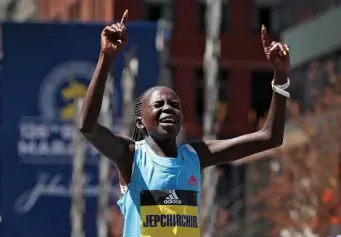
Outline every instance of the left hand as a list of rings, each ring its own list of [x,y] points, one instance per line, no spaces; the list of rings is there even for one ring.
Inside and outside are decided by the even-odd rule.
[[[284,44],[280,42],[273,41],[270,43],[267,33],[266,29],[263,24],[261,31],[261,36],[265,55],[268,61],[274,70],[275,71],[289,71],[290,67],[290,58],[289,49],[288,45]]]

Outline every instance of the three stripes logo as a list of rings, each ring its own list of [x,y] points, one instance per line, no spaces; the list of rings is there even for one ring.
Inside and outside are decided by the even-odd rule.
[[[178,197],[175,191],[173,190],[169,192],[171,193],[168,195],[164,201],[164,204],[176,204],[180,205],[182,204],[180,199]]]

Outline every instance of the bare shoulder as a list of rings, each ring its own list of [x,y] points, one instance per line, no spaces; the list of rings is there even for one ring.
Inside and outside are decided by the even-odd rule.
[[[128,163],[125,165],[130,165],[133,161],[133,157],[135,150],[135,141],[128,137],[115,134],[108,128],[99,124],[98,124],[92,133],[90,134],[83,133],[84,137],[101,153],[108,158],[118,165],[122,163]]]
[[[189,145],[194,149],[198,156],[200,161],[201,167],[201,168],[205,168],[206,166],[207,161],[206,161],[211,155],[211,153],[208,147],[208,146],[205,141],[201,140],[196,140],[188,143],[188,145]]]

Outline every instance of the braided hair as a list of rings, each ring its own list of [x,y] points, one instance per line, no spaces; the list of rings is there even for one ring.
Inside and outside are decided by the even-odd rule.
[[[157,88],[157,86],[150,88],[144,92],[136,99],[134,109],[134,114],[135,118],[140,117],[141,117],[141,113],[143,96],[152,89]],[[135,126],[132,138],[133,138],[134,141],[139,141],[143,140],[147,136],[147,132],[143,129],[139,129],[135,124]]]
[[[133,133],[133,137],[132,137],[134,141],[140,141],[144,139],[146,135],[146,132],[144,130],[140,129],[135,125],[134,131]],[[135,103],[134,110],[134,114],[135,118],[140,117],[141,115],[142,102],[142,98],[145,93],[142,94],[142,95],[138,97]]]

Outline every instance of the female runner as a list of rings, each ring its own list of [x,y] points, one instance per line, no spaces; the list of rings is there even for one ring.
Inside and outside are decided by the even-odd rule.
[[[93,144],[100,152],[110,159],[117,165],[120,175],[120,184],[123,194],[118,203],[125,220],[123,236],[128,237],[146,236],[155,237],[168,237],[172,236],[183,237],[200,237],[199,223],[201,175],[201,170],[207,167],[233,161],[263,151],[280,146],[283,141],[286,105],[286,97],[290,96],[285,90],[289,84],[287,77],[289,68],[289,49],[287,45],[269,41],[265,27],[262,27],[261,34],[265,56],[274,70],[274,79],[272,87],[274,91],[270,108],[265,124],[260,131],[230,139],[220,140],[194,141],[182,146],[177,146],[176,138],[182,126],[183,115],[180,100],[176,93],[169,88],[158,86],[150,88],[139,97],[135,105],[136,126],[133,138],[125,137],[113,133],[107,128],[97,122],[100,111],[106,80],[113,61],[118,52],[127,43],[127,34],[125,25],[128,14],[126,10],[120,23],[105,27],[101,35],[101,49],[96,69],[85,97],[78,123],[79,129],[89,142]]]

